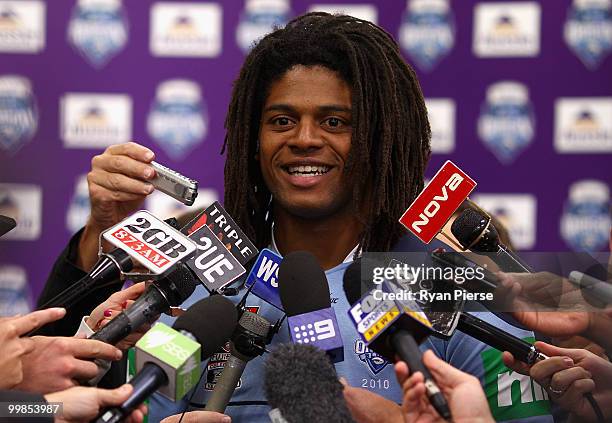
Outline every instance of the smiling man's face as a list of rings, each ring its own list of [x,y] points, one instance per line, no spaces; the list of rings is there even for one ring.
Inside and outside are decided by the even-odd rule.
[[[280,207],[290,214],[305,218],[315,218],[326,217],[346,210],[351,200],[350,184],[346,177],[345,168],[351,146],[351,91],[349,85],[335,72],[320,66],[307,67],[299,65],[290,69],[278,80],[271,84],[263,109],[259,135],[260,145],[259,157],[260,167],[267,187],[274,196],[276,207]]]

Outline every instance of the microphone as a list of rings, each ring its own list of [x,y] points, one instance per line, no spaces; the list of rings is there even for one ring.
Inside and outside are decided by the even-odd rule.
[[[281,302],[284,310],[288,317],[287,320],[292,342],[297,343],[311,344],[325,351],[333,362],[344,361],[344,348],[335,313],[331,305],[329,286],[325,274],[312,254],[305,251],[296,251],[288,254],[280,264],[279,273],[279,290]]]
[[[215,411],[220,413],[224,412],[245,368],[248,361],[265,352],[265,346],[268,341],[268,335],[272,327],[266,319],[255,313],[245,310],[239,320],[236,329],[231,337],[230,344],[230,355],[222,371],[211,395],[205,407],[205,411]]]
[[[104,233],[105,239],[110,232],[114,235],[110,240],[116,248],[109,252],[100,254],[100,258],[88,274],[38,308],[42,309],[53,307],[60,307],[69,308],[78,302],[86,291],[103,287],[120,281],[121,274],[132,271],[135,261],[151,269],[156,274],[162,273],[195,251],[195,247],[190,240],[172,227],[172,223],[176,224],[176,219],[172,218],[162,221],[145,211],[140,211],[127,218]],[[162,240],[169,240],[163,245],[158,247]]]
[[[177,319],[172,329],[160,323],[154,326],[136,345],[136,365],[139,373],[129,382],[134,388],[132,394],[121,406],[103,410],[95,423],[116,423],[123,420],[140,404],[157,390],[173,401],[182,397],[195,386],[199,378],[200,362],[210,357],[222,347],[235,329],[237,320],[237,311],[232,302],[221,296],[216,295],[203,299],[196,303]]]
[[[168,312],[171,307],[177,307],[191,296],[197,285],[197,281],[185,265],[179,264],[169,275],[158,281],[152,282],[144,293],[126,310],[122,312],[89,338],[114,345],[142,326],[154,322],[160,314]]]
[[[258,297],[282,311],[283,307],[279,293],[279,268],[283,258],[269,249],[265,248],[260,253],[246,280],[245,286],[249,288],[252,287],[251,292]]]
[[[264,386],[268,403],[272,409],[269,413],[270,418],[273,423],[287,422],[296,423],[305,423],[327,421],[342,423],[354,423],[343,396],[343,387],[339,381],[334,367],[328,359],[323,351],[311,345],[299,344],[280,344],[268,357],[265,364],[265,379]]]
[[[0,237],[1,237],[16,227],[16,221],[12,218],[7,216],[1,215],[0,216]]]
[[[612,303],[612,286],[611,284],[579,271],[571,271],[568,278],[570,282],[581,288],[583,296],[587,296],[592,302],[596,302],[601,305],[602,302],[606,304]]]
[[[361,260],[352,263],[347,270],[343,279],[343,286],[348,302],[352,305],[348,313],[362,339],[367,343],[368,347],[393,362],[396,354],[408,364],[411,372],[419,371],[423,374],[427,395],[431,404],[444,419],[451,419],[451,413],[447,402],[430,372],[422,362],[422,355],[415,337],[421,342],[428,336],[431,325],[427,320],[407,313],[401,313],[402,307],[389,300],[377,300],[368,293],[359,302],[360,290],[364,283],[360,270]],[[365,262],[367,268],[373,267],[373,262]]]
[[[474,209],[468,208],[463,211],[455,220],[451,226],[451,232],[459,242],[463,248],[482,254],[489,256],[500,268],[503,272],[526,273],[533,273],[533,270],[517,255],[500,242],[498,233],[491,221],[491,218]]]

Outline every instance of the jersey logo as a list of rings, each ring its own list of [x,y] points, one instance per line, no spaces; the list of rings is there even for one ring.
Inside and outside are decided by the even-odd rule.
[[[546,415],[550,413],[550,404],[547,394],[543,388],[531,378],[511,370],[503,364],[501,351],[494,349],[489,349],[481,352],[484,371],[484,388],[493,417],[496,421],[505,420],[521,419],[535,416]],[[524,338],[528,342],[534,342],[534,338]]]
[[[354,350],[360,361],[366,364],[368,368],[373,375],[376,375],[382,371],[389,363],[389,362],[379,354],[371,350],[361,339],[357,339],[355,342]]]

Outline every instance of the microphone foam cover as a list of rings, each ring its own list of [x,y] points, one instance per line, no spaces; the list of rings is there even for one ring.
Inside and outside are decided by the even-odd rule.
[[[351,305],[355,304],[365,292],[375,288],[375,284],[372,282],[373,272],[375,265],[375,261],[364,259],[360,259],[353,262],[346,270],[343,279],[343,287],[348,303]]]
[[[191,333],[201,345],[202,349],[202,360],[206,359],[216,352],[229,340],[237,325],[238,315],[235,305],[228,299],[220,295],[214,295],[198,301],[194,304],[182,315],[178,317],[173,326],[174,330],[184,330]]]
[[[188,267],[182,263],[178,263],[172,271],[158,282],[158,287],[162,287],[167,295],[171,307],[177,307],[192,295],[198,283],[198,281]]]
[[[467,208],[455,219],[451,226],[451,232],[457,239],[463,247],[467,247],[473,243],[481,233],[484,228],[483,221],[486,222],[489,218],[475,209]]]
[[[325,352],[311,345],[299,344],[281,344],[268,356],[265,366],[265,379],[264,386],[268,402],[273,409],[278,408],[285,419],[292,423],[322,423],[333,422],[348,423],[353,421],[343,397],[343,385],[339,382],[335,369]]]
[[[292,316],[327,308],[331,307],[330,294],[327,279],[324,272],[321,268],[316,259],[311,253],[304,251],[298,251],[287,254],[283,259],[279,267],[279,293],[284,311],[288,316]]]

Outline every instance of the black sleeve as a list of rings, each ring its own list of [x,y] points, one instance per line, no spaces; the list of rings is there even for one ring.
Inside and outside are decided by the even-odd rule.
[[[0,403],[47,403],[46,399],[40,394],[19,391],[7,390],[0,390]],[[5,421],[3,417],[0,421],[13,422],[43,423],[54,423],[54,417],[6,417]],[[6,408],[8,404],[3,404],[2,416],[8,416]]]
[[[75,265],[82,229],[73,236],[54,264],[49,276],[37,303],[38,308],[69,287],[87,274]],[[113,293],[121,288],[122,282],[119,281],[115,284],[90,291],[77,303],[68,309],[65,317],[59,321],[51,323],[36,331],[36,335],[57,336],[73,336],[76,332],[83,316],[89,315],[94,308],[103,302]]]

